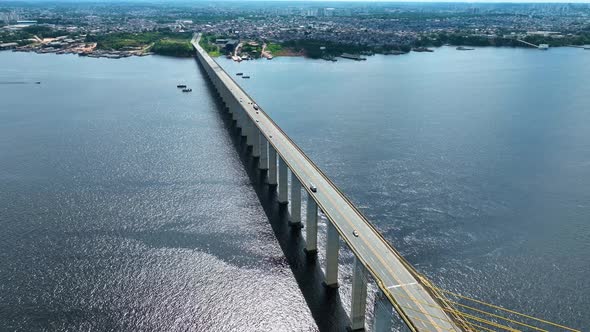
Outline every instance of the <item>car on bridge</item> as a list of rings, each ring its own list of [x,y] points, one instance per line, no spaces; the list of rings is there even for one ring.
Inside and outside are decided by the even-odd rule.
[[[312,192],[316,193],[317,191],[317,187],[312,183],[310,183],[309,188]]]

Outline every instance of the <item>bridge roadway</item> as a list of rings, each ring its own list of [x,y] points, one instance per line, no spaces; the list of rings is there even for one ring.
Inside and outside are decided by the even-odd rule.
[[[254,101],[199,45],[200,36],[193,39],[192,44],[200,54],[199,59],[203,66],[209,66],[237,101],[240,101],[244,111],[288,166],[336,229],[341,237],[376,281],[381,290],[404,320],[410,329],[417,331],[462,331],[443,307],[426,289],[414,274],[410,271],[397,251],[391,247],[381,235],[352,203],[304,153],[261,108],[257,112],[252,105]],[[308,186],[312,182],[317,188],[317,192],[312,192]],[[358,238],[352,234],[355,229],[358,233]]]

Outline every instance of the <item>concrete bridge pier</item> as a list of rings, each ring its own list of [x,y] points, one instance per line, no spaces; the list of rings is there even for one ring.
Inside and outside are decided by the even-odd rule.
[[[306,254],[311,255],[317,254],[317,223],[318,211],[317,204],[311,195],[308,192],[307,203],[307,216],[305,228],[306,228],[306,245],[305,250]]]
[[[232,119],[236,121],[237,124],[239,120],[239,115],[242,111],[241,107],[241,103],[237,100],[234,99],[234,108],[232,112]]]
[[[240,128],[239,122],[238,119],[238,114],[240,111],[241,106],[239,102],[237,100],[233,99],[232,98],[233,101],[230,107],[230,112],[232,121],[235,121],[235,126],[236,128]]]
[[[290,226],[295,227],[302,228],[301,217],[301,191],[302,187],[300,182],[297,178],[294,173],[291,172],[291,213]]]
[[[240,104],[238,104],[238,107],[235,112],[236,127],[240,130],[240,136],[244,136],[244,132],[243,117],[242,115],[243,111]]]
[[[277,185],[277,153],[274,147],[269,144],[269,170],[267,175],[268,177],[268,184],[271,185]]]
[[[264,138],[262,134],[258,128],[252,120],[250,120],[250,121],[252,128],[252,156],[255,157],[260,157],[261,139],[261,135],[263,139]]]
[[[267,170],[268,168],[268,142],[266,138],[262,133],[263,132],[259,132],[260,157],[259,162],[259,169],[263,170]]]
[[[254,145],[254,140],[255,128],[253,124],[251,119],[249,118],[247,114],[244,114],[244,126],[246,134],[246,143],[249,147]],[[256,134],[256,139],[258,136],[256,132]]]
[[[336,229],[332,223],[329,220],[327,223],[327,232],[326,255],[325,284],[327,286],[333,288],[338,288],[338,267],[339,245],[339,235]]]
[[[351,314],[350,313],[351,325],[351,329],[354,331],[364,330],[365,326],[366,296],[367,298],[367,275],[365,267],[362,264],[357,257],[355,257],[352,285]]]
[[[287,165],[283,159],[284,158],[279,158],[279,172],[278,195],[278,202],[282,204],[288,204],[288,169]]]
[[[242,107],[243,105],[240,103],[238,103],[238,107],[235,113],[236,113],[236,120],[237,126],[240,130],[240,135],[241,137],[245,137],[247,136],[245,120],[245,113]]]
[[[229,98],[230,95],[231,97],[231,93],[229,89],[225,89],[227,90],[224,92],[225,96],[223,98],[222,97],[225,108],[225,111],[228,112],[229,112],[231,101],[232,98]]]
[[[225,103],[226,107],[226,111],[231,115],[232,115],[235,108],[237,107],[236,102],[233,98],[231,98]]]
[[[391,304],[387,298],[381,290],[379,290],[375,297],[374,312],[373,332],[390,332],[393,327],[393,308]]]
[[[224,104],[224,108],[227,108],[228,104],[229,97],[230,93],[229,92],[229,88],[223,85],[221,85],[219,91],[219,93],[221,97],[222,103]]]

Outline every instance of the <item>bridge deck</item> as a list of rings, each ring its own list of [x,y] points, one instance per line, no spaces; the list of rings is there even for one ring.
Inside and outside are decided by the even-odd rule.
[[[261,108],[258,114],[248,102],[254,103],[253,99],[200,47],[197,38],[191,42],[199,54],[203,66],[209,66],[231,93],[237,101],[241,101],[242,107],[268,141],[273,146],[305,188],[312,196],[343,239],[377,282],[379,286],[411,329],[421,331],[462,331],[458,326],[412,272],[397,252],[368,221],[363,215],[329,179],[280,128]],[[317,187],[317,192],[313,193],[308,189],[311,182]],[[359,233],[358,238],[353,235],[354,229]]]

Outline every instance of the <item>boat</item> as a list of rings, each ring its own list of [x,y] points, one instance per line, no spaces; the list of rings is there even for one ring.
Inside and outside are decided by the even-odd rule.
[[[180,84],[176,86],[178,87],[176,88],[186,88],[186,85],[182,84]]]
[[[251,78],[249,77],[251,76],[242,76],[242,78],[247,79]]]
[[[182,92],[192,92],[192,89],[190,88],[186,88],[182,89]]]
[[[401,51],[397,50],[394,50],[390,51],[384,54],[399,55],[406,54],[406,52]]]
[[[470,48],[462,46],[460,46],[456,48],[456,50],[465,51],[475,50],[473,49],[475,48]]]
[[[425,47],[418,47],[413,49],[414,52],[435,52],[431,49],[429,49]]]
[[[242,76],[244,74],[240,72],[236,74],[238,76]]]
[[[361,56],[357,54],[344,53],[340,55],[340,57],[350,59],[357,61],[363,61],[367,59]]]
[[[40,83],[42,82],[39,81],[35,82],[35,84],[42,84]]]

